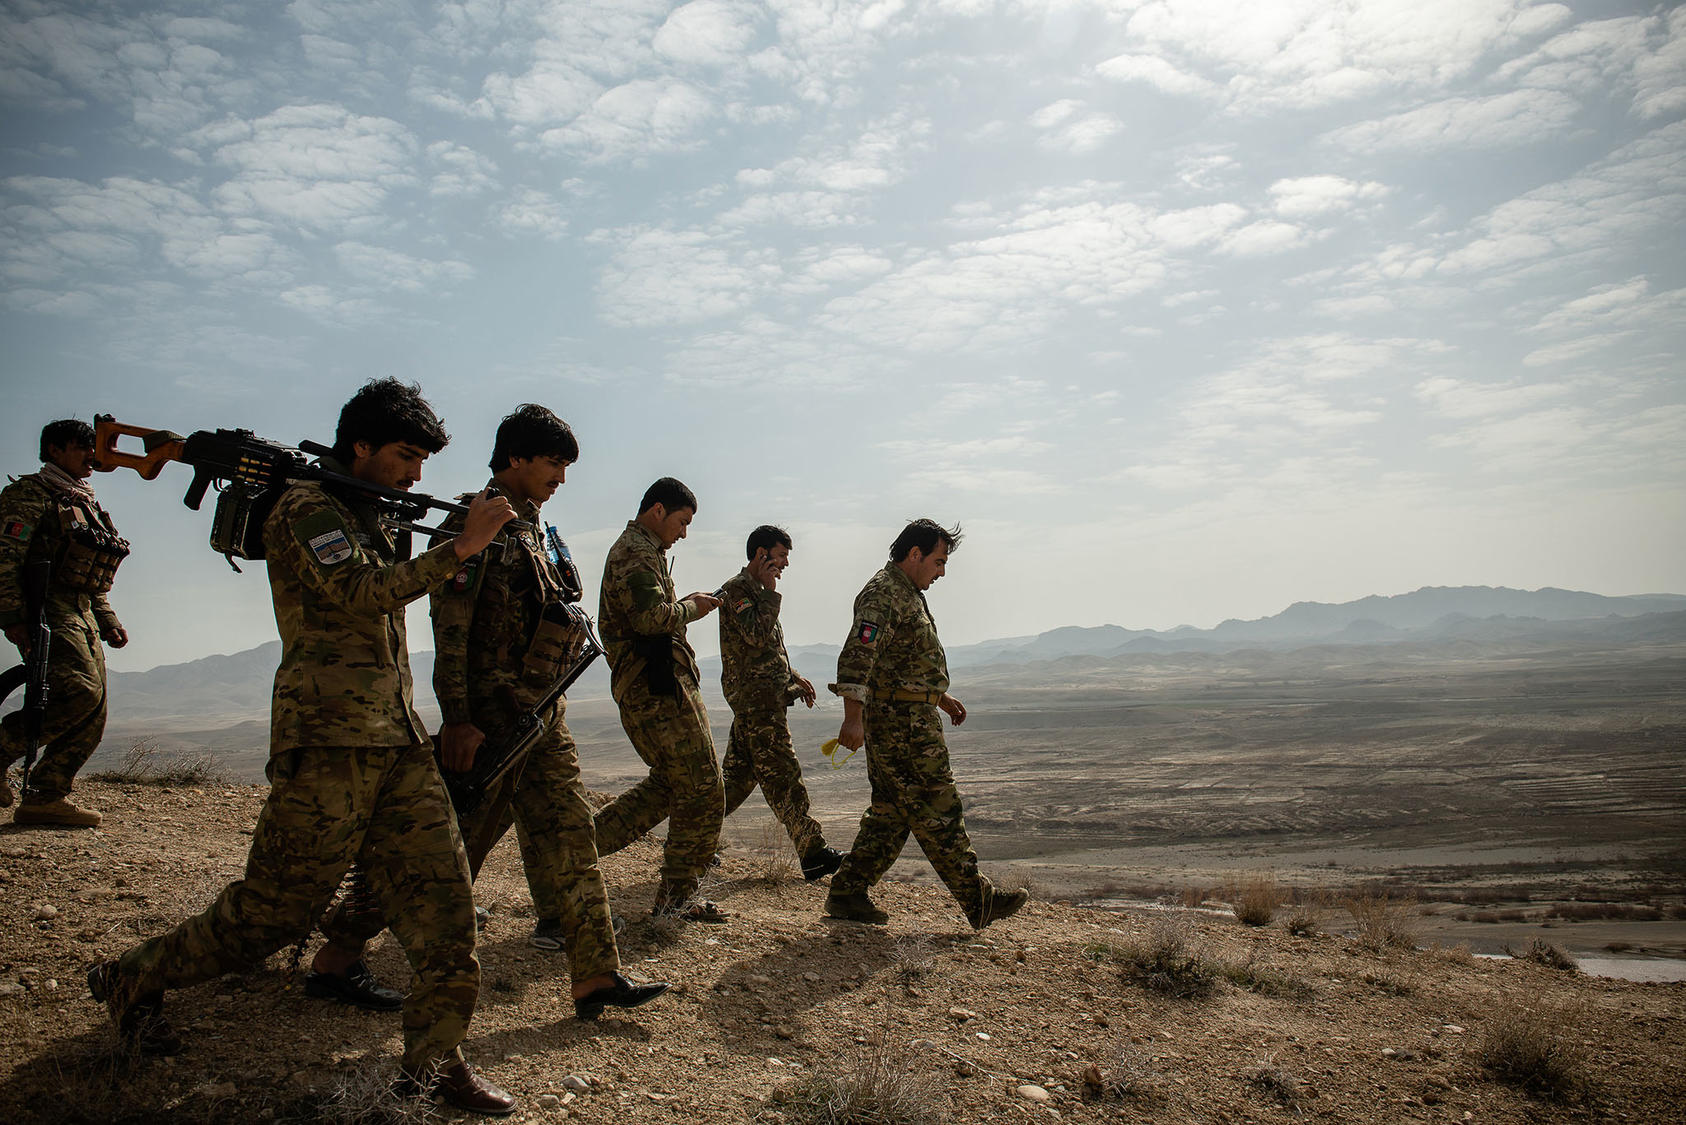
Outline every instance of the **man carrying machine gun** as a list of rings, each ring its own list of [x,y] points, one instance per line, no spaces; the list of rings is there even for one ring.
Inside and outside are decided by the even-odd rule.
[[[582,637],[570,607],[581,595],[578,574],[557,538],[554,559],[538,531],[540,508],[563,482],[580,449],[570,427],[545,407],[527,403],[503,419],[496,433],[488,492],[509,498],[525,528],[503,531],[488,549],[464,561],[451,580],[431,595],[436,648],[434,687],[442,709],[441,756],[448,777],[484,765],[475,759],[503,745],[519,720],[567,670]],[[591,807],[581,780],[576,745],[564,722],[565,699],[558,698],[541,718],[543,732],[532,749],[469,809],[458,808],[471,870],[475,873],[514,819],[524,835],[523,857],[538,919],[534,940],[544,948],[565,948],[570,960],[575,1013],[582,1019],[595,1018],[605,1006],[636,1007],[666,991],[666,983],[635,983],[622,976],[605,885],[598,864]],[[353,956],[384,926],[379,914],[361,910],[356,900],[322,925],[332,945]],[[463,517],[451,516],[444,529],[458,529]]]
[[[458,1109],[507,1115],[515,1099],[470,1070],[460,1051],[480,987],[467,859],[426,732],[412,704],[403,607],[450,580],[463,563],[484,549],[515,513],[506,498],[478,496],[468,508],[461,533],[406,562],[370,491],[403,494],[420,478],[422,463],[449,438],[417,388],[387,378],[365,384],[341,411],[333,454],[320,464],[339,480],[296,479],[281,492],[263,525],[262,541],[283,648],[272,706],[271,790],[255,827],[245,877],[228,885],[204,912],[88,971],[90,992],[105,1004],[126,1048],[171,1055],[182,1045],[162,1015],[163,993],[251,967],[309,930],[354,860],[367,875],[415,973],[403,1010],[403,1077],[412,1088],[430,1090]],[[204,492],[197,482],[189,504]]]
[[[99,745],[107,716],[106,671],[101,643],[122,649],[129,638],[106,598],[117,568],[130,551],[86,482],[93,472],[94,430],[85,421],[68,419],[50,422],[40,433],[41,471],[18,479],[0,493],[0,626],[28,661],[46,658],[45,709],[34,717],[42,725],[37,733],[25,730],[32,719],[24,712],[10,713],[0,725],[0,808],[13,804],[14,793],[4,774],[13,761],[34,751],[33,741],[43,745],[41,762],[28,771],[28,787],[14,816],[15,823],[79,827],[98,826],[102,816],[69,801],[75,775]],[[39,635],[51,632],[45,653],[34,652]],[[30,590],[28,578],[45,576],[44,588]]]

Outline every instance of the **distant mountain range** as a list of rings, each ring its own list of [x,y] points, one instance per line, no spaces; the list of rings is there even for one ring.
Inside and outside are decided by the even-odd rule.
[[[1498,587],[1431,587],[1395,596],[1373,596],[1338,604],[1300,602],[1273,616],[1249,621],[1229,620],[1211,629],[1133,630],[1114,625],[1060,627],[1034,636],[1004,638],[948,649],[951,668],[1030,663],[1085,656],[1105,658],[1159,652],[1221,652],[1252,648],[1282,650],[1318,645],[1372,645],[1411,642],[1594,643],[1620,645],[1686,642],[1686,595],[1663,594],[1616,597],[1551,588],[1527,591]],[[175,729],[245,721],[267,714],[280,643],[274,641],[250,650],[136,672],[113,672],[110,684],[112,716],[130,730],[137,722],[166,721]],[[839,645],[793,646],[793,663],[818,684],[831,678]],[[569,694],[571,699],[605,698],[608,693],[607,671],[599,661]],[[411,654],[419,704],[430,711],[433,653]],[[719,660],[704,660],[704,680],[717,684]]]

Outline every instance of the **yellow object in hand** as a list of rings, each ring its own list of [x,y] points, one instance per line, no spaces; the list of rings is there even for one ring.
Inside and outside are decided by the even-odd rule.
[[[832,769],[841,769],[848,760],[853,757],[857,750],[852,749],[839,760],[836,756],[840,746],[838,739],[832,738],[822,745],[821,752],[829,761]]]

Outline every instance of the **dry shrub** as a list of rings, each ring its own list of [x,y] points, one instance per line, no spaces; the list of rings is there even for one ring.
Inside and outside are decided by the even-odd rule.
[[[775,1092],[775,1099],[782,1104],[785,1119],[795,1125],[937,1125],[950,1120],[943,1081],[934,1075],[913,1072],[908,1055],[886,1031],[880,1033],[860,1052],[821,1063],[813,1073]]]
[[[1366,971],[1361,976],[1362,980],[1384,994],[1396,996],[1408,996],[1416,990],[1414,976],[1383,971]]]
[[[1417,926],[1415,910],[1416,902],[1413,897],[1394,898],[1387,892],[1367,889],[1353,893],[1343,903],[1357,924],[1357,940],[1360,946],[1373,952],[1380,952],[1389,948],[1412,950],[1416,947]]]
[[[1218,964],[1218,974],[1245,990],[1269,997],[1299,1001],[1310,999],[1316,992],[1308,983],[1277,966],[1260,960],[1257,949],[1250,949],[1245,958],[1223,960]]]
[[[325,1094],[309,1097],[281,1106],[273,1117],[279,1125],[412,1125],[442,1120],[440,1110],[432,1098],[415,1089],[404,1090],[384,1066],[368,1061],[337,1077],[333,1088]]]
[[[1175,903],[1187,909],[1195,909],[1199,908],[1212,897],[1212,889],[1196,886],[1192,886],[1180,889],[1174,896]]]
[[[1179,916],[1162,916],[1151,922],[1146,937],[1113,945],[1090,947],[1091,956],[1112,961],[1120,966],[1125,980],[1145,988],[1178,998],[1189,998],[1207,995],[1212,991],[1219,974],[1217,966],[1204,951],[1188,920]]]
[[[1531,1009],[1515,1003],[1502,1003],[1496,1006],[1478,1044],[1478,1060],[1499,1080],[1547,1100],[1566,1101],[1577,1099],[1586,1090],[1585,1059],[1567,1033],[1576,1021],[1567,1011],[1552,1007]]]
[[[1262,926],[1270,923],[1278,906],[1287,898],[1272,874],[1265,872],[1255,872],[1244,879],[1230,891],[1233,912],[1238,921],[1250,926]]]
[[[1277,1064],[1276,1059],[1272,1056],[1249,1070],[1245,1077],[1248,1083],[1255,1088],[1274,1097],[1288,1106],[1296,1106],[1304,1096],[1304,1085],[1298,1077]]]
[[[126,784],[143,784],[174,787],[199,787],[231,784],[221,761],[209,752],[162,754],[155,738],[136,740],[125,752],[122,763],[114,769],[88,775],[89,780]]]
[[[1561,946],[1535,937],[1526,949],[1519,952],[1507,945],[1503,946],[1504,952],[1517,960],[1527,960],[1553,969],[1575,974],[1578,970],[1578,964]]]
[[[752,862],[752,881],[771,886],[787,883],[798,875],[798,866],[791,848],[790,839],[780,823],[775,820],[764,820],[760,824]]]
[[[1156,1068],[1153,1056],[1130,1043],[1124,1043],[1119,1048],[1115,1065],[1104,1069],[1092,1063],[1083,1070],[1081,1077],[1084,1094],[1091,1099],[1132,1100],[1140,1102],[1157,1101],[1162,1095],[1163,1082]]]
[[[1476,963],[1476,959],[1468,944],[1461,942],[1454,946],[1448,947],[1436,945],[1431,948],[1433,955],[1439,959],[1452,964],[1467,966],[1472,966]]]
[[[934,965],[935,949],[931,936],[921,934],[905,936],[897,940],[890,953],[896,978],[904,985],[911,985],[927,974]]]

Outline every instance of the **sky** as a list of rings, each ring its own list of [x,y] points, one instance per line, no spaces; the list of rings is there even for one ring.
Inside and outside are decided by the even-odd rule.
[[[796,539],[782,611],[790,643],[842,642],[854,597],[905,520],[928,515],[967,533],[930,604],[949,645],[1074,625],[1195,626],[1429,585],[1559,586],[1613,594],[1686,590],[1686,7],[1509,0],[940,0],[936,2],[540,0],[109,3],[4,0],[0,14],[0,469],[30,472],[44,421],[99,413],[176,432],[239,426],[287,443],[330,439],[340,404],[368,377],[418,381],[454,434],[418,487],[446,496],[481,485],[497,419],[521,402],[540,401],[572,422],[583,456],[546,510],[595,589],[604,554],[653,478],[677,475],[700,496],[693,533],[672,552],[680,591],[712,589],[738,568],[749,529],[776,521]],[[251,647],[276,635],[260,563],[238,576],[206,546],[210,515],[180,505],[190,473],[177,464],[150,483],[123,469],[93,480],[133,547],[111,599],[135,639],[110,665],[127,671]],[[690,631],[704,654],[717,645],[707,621]],[[418,609],[411,646],[432,647]]]

